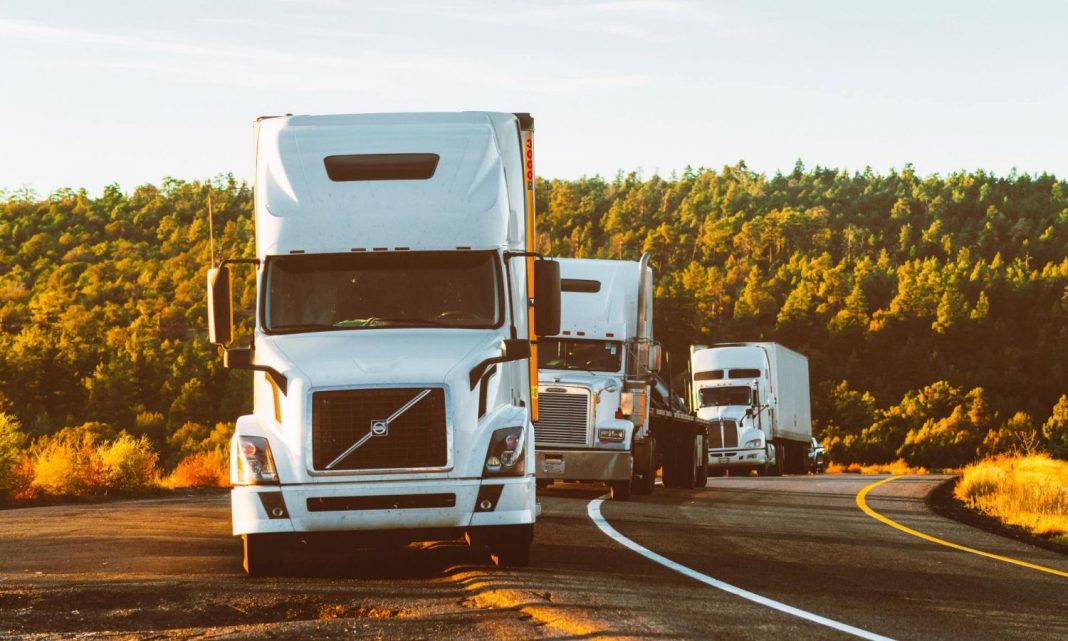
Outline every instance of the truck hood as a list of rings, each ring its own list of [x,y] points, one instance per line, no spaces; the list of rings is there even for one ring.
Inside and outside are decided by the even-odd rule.
[[[569,370],[540,370],[538,380],[540,385],[550,385],[554,384],[583,386],[591,389],[594,394],[598,393],[611,384],[619,388],[621,384],[621,376],[616,374]]]
[[[700,408],[697,413],[698,418],[706,420],[719,420],[728,419],[736,421],[741,424],[746,411],[746,406],[712,406]]]
[[[295,368],[307,381],[310,388],[347,387],[373,383],[377,385],[454,383],[467,376],[471,368],[483,359],[500,354],[501,335],[491,332],[426,329],[362,330],[268,337],[259,343],[286,361],[281,369]]]

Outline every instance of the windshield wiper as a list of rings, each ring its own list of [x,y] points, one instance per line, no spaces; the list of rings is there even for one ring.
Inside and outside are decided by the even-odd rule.
[[[270,328],[274,333],[295,333],[307,331],[320,331],[334,329],[334,325],[317,323],[311,323],[307,324],[293,324]]]
[[[406,325],[426,327],[456,327],[454,325],[426,319],[394,318],[371,317],[363,319],[353,319],[340,321],[334,324],[333,327],[346,328],[354,328],[377,327],[387,325]]]

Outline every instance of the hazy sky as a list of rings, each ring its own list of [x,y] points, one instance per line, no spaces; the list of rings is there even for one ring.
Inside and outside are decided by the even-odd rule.
[[[450,110],[530,111],[536,118],[536,169],[541,176],[569,178],[636,170],[667,175],[688,165],[712,167],[743,161],[760,172],[789,171],[795,163],[884,171],[910,162],[923,174],[982,168],[998,173],[1047,171],[1068,177],[1068,3],[1007,1],[782,2],[669,0],[433,1],[255,0],[0,0],[0,190],[30,186],[43,195],[58,187],[85,187],[94,193],[116,181],[126,190],[170,176],[198,180],[228,171],[245,180],[251,176],[253,119],[267,114]]]

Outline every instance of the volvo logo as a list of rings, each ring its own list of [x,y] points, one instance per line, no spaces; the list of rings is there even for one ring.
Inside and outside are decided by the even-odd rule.
[[[385,420],[375,420],[371,422],[371,434],[374,436],[388,436],[388,431],[389,423]]]

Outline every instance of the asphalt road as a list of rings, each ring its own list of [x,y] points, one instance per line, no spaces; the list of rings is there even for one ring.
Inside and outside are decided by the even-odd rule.
[[[161,499],[0,511],[0,638],[270,638],[525,639],[529,638],[784,639],[1068,639],[1068,581],[1066,577],[960,551],[912,536],[874,519],[857,508],[856,493],[881,477],[831,476],[720,478],[697,490],[665,490],[626,502],[606,501],[598,506],[608,526],[661,562],[655,562],[610,538],[590,517],[590,506],[604,491],[593,485],[558,485],[544,490],[531,567],[517,570],[496,569],[484,552],[453,542],[336,555],[316,550],[298,551],[298,576],[268,579],[246,579],[240,567],[240,541],[229,536],[229,502],[224,492]],[[908,527],[955,543],[1067,573],[1068,556],[1010,540],[932,514],[922,499],[943,477],[904,477],[874,488],[866,498],[870,508]],[[688,576],[662,564],[679,563]]]

